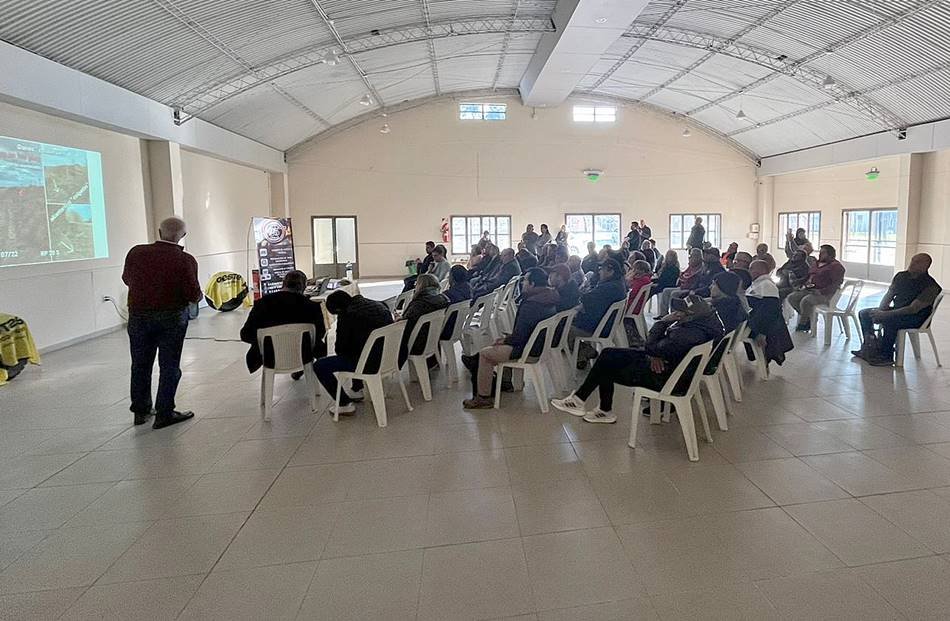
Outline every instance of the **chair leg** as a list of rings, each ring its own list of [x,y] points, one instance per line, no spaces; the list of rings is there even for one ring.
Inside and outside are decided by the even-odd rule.
[[[265,369],[261,368],[261,385],[259,403],[259,407],[263,418],[265,399]]]
[[[342,393],[343,387],[343,381],[338,378],[337,383],[337,387],[335,399],[334,410],[334,414],[333,418],[334,422],[339,422],[339,411]]]
[[[920,344],[919,333],[915,332],[908,332],[908,334],[914,355],[915,359],[920,361],[921,357]]]
[[[698,411],[703,427],[705,439],[707,443],[712,443],[713,441],[708,421],[707,413],[701,390],[698,389],[695,394],[694,398],[696,402]]]
[[[727,431],[728,427],[726,415],[726,407],[718,374],[715,376],[704,376],[703,381],[707,387],[716,417],[720,431]]]
[[[495,367],[496,375],[494,382],[494,390],[495,394],[494,401],[494,409],[499,409],[500,407],[501,387],[502,379],[505,367],[502,363]]]
[[[423,398],[427,402],[432,400],[431,384],[427,362],[426,358],[418,357],[413,357],[409,359],[419,382]]]
[[[317,412],[320,392],[320,386],[315,376],[312,365],[308,364],[304,364],[304,372],[306,384],[310,393],[311,411],[313,413]]]
[[[905,341],[907,335],[906,331],[902,330],[897,331],[896,347],[895,366],[899,368],[904,367]]]
[[[264,377],[264,402],[263,419],[268,422],[271,418],[275,377],[273,373],[266,369],[263,369]]]
[[[663,403],[655,399],[649,399],[650,413],[650,425],[658,425],[662,423],[662,419],[661,404]]]
[[[926,333],[932,346],[936,362],[937,367],[941,367],[942,365],[940,361],[937,346],[932,332],[929,328]]]
[[[377,421],[378,427],[386,427],[388,423],[386,409],[385,394],[381,376],[377,375],[364,380],[365,385],[370,397]]]
[[[413,408],[411,404],[405,384],[401,372],[397,371],[395,374],[408,411],[413,411]]]
[[[824,345],[828,348],[831,344],[832,339],[833,323],[833,315],[826,314],[822,314],[823,319],[824,323]]]
[[[542,368],[540,363],[529,366],[536,394],[542,414],[547,414],[549,410],[548,402],[544,380],[543,368]]]
[[[850,324],[848,320],[848,316],[842,315],[838,315],[843,331],[845,335],[846,341],[850,341],[851,337],[851,331]]]
[[[635,390],[634,391],[632,402],[630,432],[628,440],[628,448],[636,448],[636,443],[639,418],[640,420],[641,416],[640,412],[643,399],[642,395],[639,391]]]
[[[864,335],[857,316],[853,312],[849,316],[854,325],[855,333],[857,336],[860,344],[863,346],[863,341]]]
[[[698,444],[692,410],[691,404],[689,399],[684,398],[676,401],[675,405],[678,417],[686,445],[689,460],[694,462],[699,460],[698,451]]]
[[[724,374],[729,384],[732,394],[733,401],[742,402],[741,382],[735,357],[731,355],[727,355],[723,360],[724,364]]]

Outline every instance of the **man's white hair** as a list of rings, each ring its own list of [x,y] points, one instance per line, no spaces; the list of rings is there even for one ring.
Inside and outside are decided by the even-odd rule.
[[[159,235],[162,240],[176,243],[184,237],[187,231],[186,225],[185,221],[177,217],[171,217],[161,221],[159,228]]]

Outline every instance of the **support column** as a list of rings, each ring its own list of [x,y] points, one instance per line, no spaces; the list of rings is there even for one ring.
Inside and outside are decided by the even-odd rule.
[[[921,201],[923,178],[922,174],[925,154],[910,154],[901,156],[898,196],[898,237],[896,249],[895,271],[900,271],[904,269],[912,256],[918,252]]]
[[[756,185],[757,220],[760,228],[759,240],[751,240],[753,248],[750,250],[754,253],[754,246],[763,242],[769,244],[771,252],[775,257],[780,252],[780,248],[784,246],[784,238],[780,238],[782,232],[775,231],[776,223],[776,215],[774,211],[774,177],[758,177]]]
[[[290,217],[289,204],[289,197],[287,181],[287,175],[284,173],[269,172],[268,177],[270,192],[270,216],[275,217]]]
[[[172,142],[149,140],[146,147],[148,163],[147,203],[149,207],[149,240],[154,241],[157,237],[158,224],[166,218],[175,216],[180,217],[184,216],[182,173],[180,144]]]

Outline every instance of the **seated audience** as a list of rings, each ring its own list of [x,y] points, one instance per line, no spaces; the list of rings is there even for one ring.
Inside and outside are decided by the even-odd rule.
[[[495,245],[490,243],[485,247],[483,259],[475,267],[471,269],[470,275],[474,287],[480,279],[489,277],[497,270],[500,264],[500,253],[499,248]]]
[[[450,269],[449,276],[449,287],[443,294],[451,305],[465,300],[472,300],[472,291],[470,283],[470,275],[463,265],[455,265]]]
[[[809,278],[803,289],[790,293],[787,297],[788,302],[798,313],[798,324],[795,331],[804,332],[811,330],[811,321],[814,307],[828,303],[843,283],[845,272],[844,266],[837,261],[834,247],[827,245],[822,245],[819,250],[818,264],[810,270]]]
[[[559,298],[557,305],[557,311],[562,312],[576,307],[580,302],[580,296],[579,287],[572,275],[569,268],[565,265],[559,264],[551,268],[549,277],[550,285],[557,291]]]
[[[742,251],[736,253],[730,270],[740,276],[742,289],[747,289],[752,285],[753,279],[749,269],[753,259],[752,254]]]
[[[677,282],[680,276],[680,269],[677,251],[671,249],[667,251],[662,260],[661,267],[654,278],[654,287],[652,295],[657,295],[662,291],[668,288],[676,288]]]
[[[737,242],[731,242],[728,247],[726,251],[721,258],[721,263],[725,269],[729,269],[731,268],[735,259],[739,247]]]
[[[527,270],[538,266],[539,258],[526,250],[525,242],[519,242],[517,246],[516,258],[523,273],[527,271]]]
[[[470,252],[470,257],[468,261],[467,268],[470,270],[474,269],[482,260],[485,257],[482,253],[482,248],[478,245],[473,245]]]
[[[561,225],[561,226],[555,238],[555,243],[560,246],[566,246],[568,241],[568,234],[566,230],[566,225]]]
[[[690,292],[701,297],[709,297],[712,283],[715,276],[725,271],[720,262],[720,254],[718,248],[708,248],[703,251],[703,267],[697,279]]]
[[[580,288],[584,283],[585,279],[585,274],[582,268],[582,261],[580,257],[576,255],[571,255],[568,260],[567,265],[571,272],[571,276]]]
[[[577,337],[590,337],[611,305],[625,298],[626,293],[621,264],[614,259],[608,258],[599,265],[598,272],[598,280],[596,286],[590,291],[581,295],[581,308],[575,318],[568,336],[569,343],[572,348]],[[586,344],[579,357],[579,363],[595,356],[597,352],[590,346]]]
[[[732,272],[724,271],[715,275],[710,289],[711,303],[722,322],[725,333],[730,333],[749,317],[745,307],[739,296],[741,281],[738,275]]]
[[[691,295],[686,298],[673,300],[673,311],[655,323],[649,332],[644,349],[607,348],[598,357],[583,383],[575,392],[563,399],[552,399],[553,407],[593,423],[615,423],[617,419],[612,409],[615,384],[631,387],[643,387],[655,390],[661,389],[676,367],[694,346],[722,338],[724,333],[722,324],[714,309],[702,298]],[[599,389],[600,405],[589,414],[585,409],[585,402],[595,389]],[[695,369],[689,369],[676,388],[683,391]]]
[[[519,264],[515,257],[515,251],[509,248],[501,251],[499,268],[491,275],[483,279],[479,280],[473,288],[473,297],[479,297],[507,284],[510,280],[522,274]]]
[[[310,363],[315,359],[325,356],[327,352],[325,340],[326,331],[321,305],[309,299],[303,294],[307,284],[307,276],[302,271],[292,270],[285,275],[282,290],[264,296],[254,304],[240,333],[240,340],[251,345],[246,356],[247,369],[252,373],[263,366],[264,358],[258,346],[257,333],[259,329],[291,324],[312,324],[316,332],[316,340],[312,343],[307,344],[308,336],[304,340],[305,351],[303,353],[305,363]],[[273,352],[269,351],[266,356],[269,364],[273,364]],[[299,379],[303,373],[294,373],[294,379]]]
[[[344,291],[335,291],[328,296],[326,303],[327,311],[337,316],[336,328],[335,355],[322,358],[315,361],[314,366],[317,378],[331,399],[336,397],[337,383],[334,372],[355,370],[362,352],[373,330],[393,323],[393,319],[388,307],[384,303],[366,298],[360,295],[352,296]],[[353,389],[358,394],[350,396],[344,389],[341,394],[339,414],[346,415],[355,413],[354,398],[359,398],[362,387],[362,382],[353,381]],[[382,353],[382,342],[378,342],[368,357],[365,372],[372,373],[378,370]]]
[[[645,260],[650,266],[651,274],[656,269],[659,256],[654,251],[652,243],[647,239],[641,243],[640,250]]]
[[[540,228],[541,232],[537,242],[538,248],[543,247],[554,242],[551,235],[547,224],[541,223]]]
[[[810,267],[807,262],[805,253],[801,250],[797,250],[792,253],[792,257],[775,272],[779,279],[778,287],[780,299],[784,300],[790,293],[803,287],[807,283],[810,271]]]
[[[526,274],[521,298],[511,334],[499,340],[493,345],[482,349],[477,356],[463,356],[463,362],[472,372],[475,380],[473,394],[473,398],[463,401],[463,407],[467,409],[481,409],[493,407],[492,392],[492,380],[495,367],[498,363],[521,357],[537,324],[557,313],[558,293],[552,288],[548,287],[548,276],[541,268],[533,268]],[[539,340],[530,355],[536,357],[542,355],[543,340]]]
[[[439,283],[445,280],[448,276],[451,265],[447,259],[447,248],[443,245],[439,244],[433,249],[431,262],[427,273],[433,275]]]
[[[689,250],[688,261],[688,266],[680,273],[675,288],[666,288],[661,291],[658,300],[659,306],[657,320],[669,313],[671,299],[676,294],[690,291],[695,285],[704,266],[703,257],[703,252],[698,248],[693,248]]]
[[[598,265],[602,259],[600,254],[596,251],[596,244],[593,242],[588,242],[587,245],[588,254],[583,258],[581,265],[581,269],[584,274],[595,273]]]
[[[629,291],[624,309],[624,314],[631,313],[639,314],[649,297],[645,297],[633,308],[634,300],[644,287],[652,285],[652,277],[649,263],[644,260],[638,260],[633,263],[626,277],[626,283]],[[627,335],[629,343],[641,343],[643,338],[632,316],[628,317],[623,320],[623,326]]]
[[[807,231],[803,228],[798,228],[793,236],[791,228],[787,230],[786,236],[785,251],[788,258],[791,259],[794,252],[800,250],[807,256],[811,255],[814,250],[812,244],[806,236]]]
[[[922,253],[912,257],[908,269],[895,275],[890,286],[876,309],[864,309],[858,312],[864,338],[864,344],[860,350],[851,353],[863,359],[875,366],[889,366],[894,364],[894,348],[898,330],[919,328],[932,312],[934,303],[942,288],[928,272],[932,262],[930,255]],[[881,335],[878,339],[874,337],[874,325],[881,325]]]
[[[746,292],[746,299],[751,308],[748,321],[751,338],[755,339],[765,352],[766,365],[774,361],[780,365],[784,363],[786,353],[794,348],[783,314],[777,287],[771,278],[766,261],[755,260],[750,264],[750,272],[753,277],[753,282]],[[754,358],[749,353],[750,360]]]
[[[413,296],[403,311],[400,318],[406,322],[399,353],[399,367],[403,366],[408,358],[409,354],[421,354],[425,347],[428,334],[428,330],[421,330],[410,350],[408,340],[420,317],[429,313],[446,308],[449,304],[447,297],[440,293],[440,283],[433,274],[424,274],[418,278]],[[441,324],[435,329],[441,329]]]
[[[416,274],[408,277],[404,279],[404,287],[403,292],[410,291],[414,287],[417,276],[428,272],[430,266],[433,260],[432,254],[436,246],[435,242],[431,241],[427,241],[425,245],[426,254],[424,258],[416,263]]]
[[[769,253],[769,249],[768,245],[764,243],[757,244],[755,259],[765,261],[769,267],[769,271],[770,273],[774,271],[776,267],[776,262],[773,256]]]

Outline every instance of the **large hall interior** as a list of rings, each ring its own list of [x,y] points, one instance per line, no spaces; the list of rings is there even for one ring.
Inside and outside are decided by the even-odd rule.
[[[950,309],[940,307],[950,268],[950,0],[0,0],[0,620],[509,620],[513,621],[949,619],[950,615],[950,371]]]

